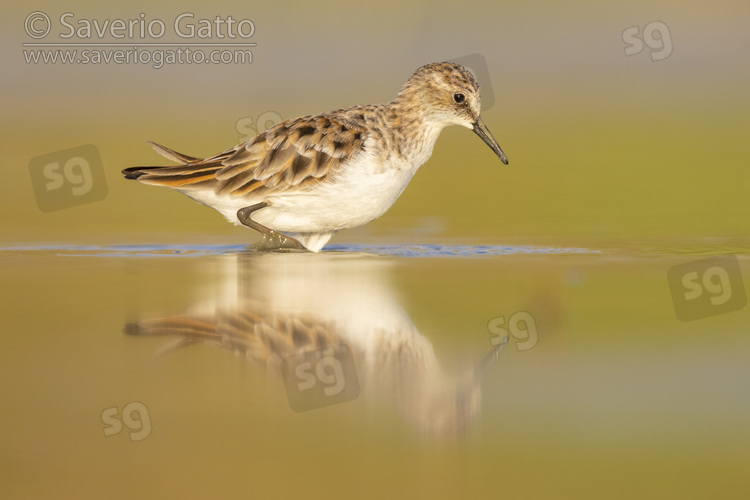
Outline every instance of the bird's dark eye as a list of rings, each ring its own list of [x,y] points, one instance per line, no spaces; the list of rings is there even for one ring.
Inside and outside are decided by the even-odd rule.
[[[465,100],[465,98],[464,94],[460,93],[457,93],[453,95],[453,97],[454,101],[459,104],[463,103]]]

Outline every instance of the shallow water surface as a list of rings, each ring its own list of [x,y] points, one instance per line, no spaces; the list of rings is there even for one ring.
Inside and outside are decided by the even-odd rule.
[[[2,488],[9,497],[117,496],[142,497],[304,497],[562,498],[707,497],[748,491],[750,388],[748,309],[739,295],[747,280],[748,258],[743,252],[701,264],[718,252],[668,248],[637,252],[570,247],[391,245],[331,245],[325,253],[261,254],[236,246],[43,246],[0,248],[4,277],[2,308],[6,334],[0,337],[4,428]],[[678,302],[686,282],[721,302]],[[699,317],[686,322],[677,318],[680,312]]]

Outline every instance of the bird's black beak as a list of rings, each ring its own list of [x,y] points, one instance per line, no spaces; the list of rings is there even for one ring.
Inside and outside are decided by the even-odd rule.
[[[473,125],[473,130],[495,153],[506,166],[510,163],[507,157],[492,134],[479,116],[477,119]]]

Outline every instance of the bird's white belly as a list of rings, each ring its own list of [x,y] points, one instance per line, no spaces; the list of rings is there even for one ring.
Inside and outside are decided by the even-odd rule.
[[[385,168],[375,163],[371,157],[363,155],[358,163],[344,166],[333,182],[326,182],[307,192],[295,192],[291,190],[269,196],[266,200],[272,205],[260,210],[253,216],[254,220],[278,231],[298,233],[331,232],[363,225],[384,214],[393,204],[417,171],[412,165],[390,165]]]

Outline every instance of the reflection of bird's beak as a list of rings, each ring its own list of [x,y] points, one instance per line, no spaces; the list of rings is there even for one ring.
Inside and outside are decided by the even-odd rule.
[[[473,130],[497,155],[505,165],[510,164],[507,157],[492,134],[479,116],[477,119],[473,125]]]
[[[485,356],[475,367],[475,372],[477,376],[481,377],[489,366],[497,359],[507,344],[509,340],[509,336],[506,335],[498,344],[496,344],[492,351]]]

